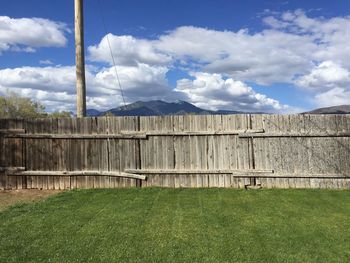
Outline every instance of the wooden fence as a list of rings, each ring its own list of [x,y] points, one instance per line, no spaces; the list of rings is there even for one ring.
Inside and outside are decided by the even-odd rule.
[[[119,117],[36,119],[0,119],[0,189],[21,189],[25,188],[54,189],[137,187],[157,186],[168,187],[227,187],[242,188],[246,187],[283,188],[350,188],[350,115],[229,115],[138,117]]]

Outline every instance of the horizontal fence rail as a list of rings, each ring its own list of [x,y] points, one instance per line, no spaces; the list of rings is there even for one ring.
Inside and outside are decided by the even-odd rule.
[[[350,189],[350,115],[279,115],[257,114],[240,114],[236,115],[198,115],[147,117],[102,117],[38,119],[0,119],[0,189],[58,189],[91,188],[145,187],[153,186],[168,187],[223,187],[246,188],[332,188]]]

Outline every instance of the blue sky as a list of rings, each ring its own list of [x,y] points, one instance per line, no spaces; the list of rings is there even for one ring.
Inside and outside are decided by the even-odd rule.
[[[119,106],[122,102],[115,78],[102,21],[104,17],[127,102],[152,99],[175,100],[186,100],[202,108],[291,113],[326,106],[350,103],[350,2],[345,0],[329,1],[267,1],[189,0],[185,1],[85,0],[85,44],[87,69],[88,107],[102,110]],[[75,110],[74,61],[74,1],[13,0],[2,2],[0,13],[0,95],[10,90],[39,101],[49,110]]]

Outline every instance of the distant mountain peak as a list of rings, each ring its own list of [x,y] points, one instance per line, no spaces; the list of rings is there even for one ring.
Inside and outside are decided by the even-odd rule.
[[[198,107],[188,102],[182,100],[178,100],[174,102],[167,102],[160,100],[153,100],[149,101],[139,101],[115,108],[102,112],[93,109],[89,109],[87,112],[88,116],[102,116],[107,114],[112,114],[116,116],[150,116],[173,115],[177,115],[196,114],[200,115],[207,114],[233,114],[244,113],[237,111],[216,111],[206,110]]]
[[[176,100],[175,103],[178,104],[191,104],[187,102],[182,100]]]

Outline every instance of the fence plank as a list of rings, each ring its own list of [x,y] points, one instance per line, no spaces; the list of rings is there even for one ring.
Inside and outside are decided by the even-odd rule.
[[[138,174],[149,174],[149,180],[142,182],[142,186],[183,187],[232,187],[243,188],[247,185],[256,183],[268,188],[350,188],[348,174],[350,170],[350,115],[243,115],[225,115],[138,117],[71,118],[49,119],[0,120],[0,167],[25,167],[27,173],[17,174],[9,176],[4,172],[0,172],[0,189],[10,188],[15,189],[27,188],[52,189],[129,187],[136,186],[136,178],[115,177],[108,174],[89,176],[79,172],[89,171],[110,172],[120,174],[136,170]],[[54,173],[61,171],[75,172],[73,175],[58,175]],[[273,174],[260,172],[275,170]]]

